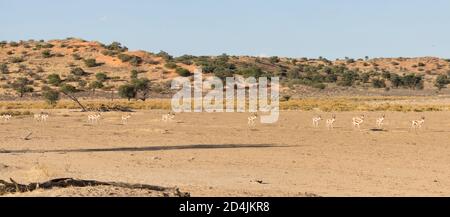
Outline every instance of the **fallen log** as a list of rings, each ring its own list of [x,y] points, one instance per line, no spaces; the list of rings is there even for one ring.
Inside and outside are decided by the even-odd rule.
[[[9,193],[19,193],[30,192],[39,189],[65,188],[70,187],[81,187],[104,186],[110,186],[123,188],[134,189],[141,189],[155,191],[168,191],[173,193],[177,197],[188,197],[191,195],[188,193],[179,191],[179,188],[171,188],[152,185],[142,184],[133,184],[118,182],[104,182],[92,180],[82,180],[70,178],[63,178],[55,179],[48,181],[40,183],[31,183],[27,185],[18,183],[10,177],[10,183],[4,180],[0,180],[0,196]]]

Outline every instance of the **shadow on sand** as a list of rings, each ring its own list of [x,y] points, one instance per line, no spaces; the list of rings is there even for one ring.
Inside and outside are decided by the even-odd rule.
[[[32,150],[28,149],[18,150],[8,150],[0,149],[0,154],[17,154],[40,153],[80,153],[103,152],[140,152],[149,151],[172,150],[195,149],[226,149],[249,148],[259,148],[282,147],[291,147],[284,145],[262,144],[197,144],[195,145],[190,145],[168,146],[157,146],[135,147],[129,147],[107,148],[102,148],[80,149],[52,149],[48,150],[40,149]]]

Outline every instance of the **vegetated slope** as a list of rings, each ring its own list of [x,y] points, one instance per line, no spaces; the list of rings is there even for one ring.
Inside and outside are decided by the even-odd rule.
[[[331,61],[320,57],[316,59],[298,58],[231,56],[225,54],[218,56],[196,56],[186,55],[178,57],[174,57],[165,52],[153,53],[142,51],[130,51],[124,46],[117,42],[107,45],[97,42],[86,41],[81,39],[69,38],[64,40],[38,41],[32,40],[16,42],[0,42],[0,95],[5,96],[41,96],[42,89],[57,88],[62,84],[70,84],[77,88],[79,92],[92,93],[107,93],[111,91],[116,94],[120,86],[128,83],[137,78],[148,78],[151,82],[150,88],[152,92],[164,95],[170,93],[170,82],[172,78],[179,75],[189,77],[196,67],[201,67],[205,73],[215,75],[221,78],[239,75],[246,77],[251,76],[280,76],[283,89],[283,94],[289,94],[315,92],[327,92],[335,93],[339,90],[350,91],[358,89],[387,91],[397,89],[422,90],[434,90],[446,87],[449,82],[447,76],[450,72],[450,60],[431,57],[413,58],[374,58],[354,59],[348,58]]]

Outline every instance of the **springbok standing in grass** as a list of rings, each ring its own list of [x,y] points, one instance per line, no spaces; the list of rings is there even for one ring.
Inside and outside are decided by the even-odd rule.
[[[376,126],[378,129],[382,129],[384,123],[385,117],[385,116],[384,113],[381,117],[376,120]]]
[[[100,113],[95,113],[97,114],[88,115],[88,122],[92,124],[97,123],[98,123],[99,119],[100,121],[101,115]]]
[[[363,115],[359,116],[361,117],[353,117],[352,120],[353,127],[357,127],[359,130],[361,125],[364,121],[365,116]]]
[[[163,115],[162,116],[162,121],[166,122],[170,121],[174,121],[173,120],[175,117],[175,113],[171,112],[168,113]]]
[[[50,115],[43,113],[45,114],[41,114],[40,121],[42,122],[46,122],[49,116]]]
[[[415,129],[420,129],[424,123],[425,122],[425,118],[423,115],[420,120],[412,120],[411,123],[411,128],[417,130]]]
[[[13,115],[7,114],[3,114],[5,115],[0,116],[0,119],[4,121],[5,122],[7,122],[11,120],[12,116]]]
[[[121,119],[122,123],[123,124],[127,124],[128,123],[128,119],[132,118],[131,117],[131,114],[127,113],[129,114],[122,115]]]
[[[252,113],[248,118],[248,122],[247,122],[249,127],[253,128],[254,126],[255,128],[255,120],[257,119],[258,115],[257,113]]]
[[[319,123],[322,119],[320,115],[319,116],[313,117],[312,120],[313,125],[315,128],[319,127]]]
[[[46,122],[49,116],[48,113],[41,112],[38,114],[34,114],[34,120],[38,122]]]
[[[326,120],[326,126],[328,130],[330,130],[334,128],[334,123],[336,120],[336,116],[334,115],[332,115],[332,118]]]

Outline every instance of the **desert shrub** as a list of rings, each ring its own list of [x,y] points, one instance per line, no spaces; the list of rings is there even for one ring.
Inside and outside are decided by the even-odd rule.
[[[79,81],[78,79],[78,86],[82,88],[86,87],[87,83],[85,80],[80,79]]]
[[[136,70],[132,70],[130,74],[130,78],[133,79],[137,79],[138,77],[139,72]]]
[[[325,89],[326,87],[327,86],[323,83],[313,83],[311,86],[318,89]]]
[[[10,57],[10,62],[13,63],[19,63],[24,62],[24,58],[22,57],[12,57],[11,59]]]
[[[402,78],[398,75],[394,73],[391,73],[390,78],[391,79],[389,79],[392,85],[392,87],[397,88],[401,86],[402,86],[403,82]]]
[[[52,57],[51,51],[49,50],[43,50],[41,53],[43,58],[48,58]]]
[[[112,43],[106,46],[106,49],[113,51],[121,52],[125,52],[128,51],[128,48],[124,46],[122,46],[122,44],[118,42],[112,42]]]
[[[44,88],[43,94],[42,94],[47,103],[53,106],[56,105],[56,104],[60,98],[60,92],[55,90],[53,90],[49,88]]]
[[[0,72],[4,74],[5,74],[9,73],[9,69],[7,64],[6,63],[2,63],[1,65],[0,63]]]
[[[192,65],[194,60],[196,59],[196,57],[191,55],[182,55],[184,56],[176,57],[174,60],[177,62],[182,63],[188,65]]]
[[[89,88],[93,91],[94,94],[95,92],[96,91],[94,90],[99,89],[104,87],[104,84],[102,82],[98,81],[93,81],[89,84]]]
[[[423,85],[424,81],[423,80],[423,76],[419,75],[415,75],[413,72],[412,74],[404,75],[402,78],[402,84],[406,87],[413,89],[423,89]]]
[[[77,67],[71,70],[71,74],[78,76],[83,76],[87,74],[82,68]]]
[[[130,60],[129,59],[129,63],[133,66],[139,66],[143,61],[141,57],[136,56],[132,56]]]
[[[11,41],[9,44],[9,46],[14,47],[18,47],[19,45],[20,44],[14,41]]]
[[[76,60],[81,60],[82,59],[80,55],[77,53],[73,53],[72,56],[73,59]]]
[[[347,71],[343,73],[342,78],[342,79],[338,84],[342,86],[352,86],[354,83],[358,78],[358,74],[356,72],[352,71]]]
[[[18,78],[12,85],[12,86],[14,89],[19,95],[21,98],[26,93],[30,93],[34,91],[34,89],[30,86],[29,85],[33,83],[25,77],[20,77],[22,78]]]
[[[382,77],[383,78],[389,80],[391,75],[391,73],[387,71],[383,71],[381,75]]]
[[[436,79],[434,84],[436,88],[437,87],[440,90],[447,87],[447,86],[450,82],[450,80],[447,75],[438,75]]]
[[[179,67],[176,69],[176,73],[181,76],[186,77],[190,76],[191,74],[192,73],[188,70],[184,68]]]
[[[418,67],[425,67],[427,65],[425,63],[419,62],[418,65]]]
[[[98,81],[103,82],[107,80],[108,78],[108,76],[104,73],[100,72],[95,75],[95,76]]]
[[[273,56],[269,58],[270,63],[275,64],[280,62],[280,61],[279,57],[275,56]]]
[[[118,51],[110,50],[103,50],[101,53],[106,56],[116,56],[118,53]]]
[[[163,66],[166,68],[170,69],[174,69],[178,67],[176,63],[172,62],[168,62]]]
[[[127,84],[119,86],[118,93],[119,91],[119,96],[123,98],[127,98],[129,101],[132,97],[133,99],[136,95],[135,89],[133,85],[129,84]]]
[[[52,74],[48,75],[47,79],[47,83],[54,86],[59,86],[62,82],[62,81],[59,75],[57,74]]]
[[[89,59],[85,59],[84,62],[86,66],[90,68],[92,67],[96,67],[102,65],[102,63],[98,63],[97,64],[96,59],[90,58]]]
[[[370,77],[369,73],[362,73],[360,76],[360,78],[361,82],[366,83],[368,83],[370,79]]]
[[[169,61],[173,59],[173,56],[169,55],[168,53],[164,51],[160,51],[160,52],[156,54],[157,56],[162,58],[167,61]]]
[[[122,62],[127,62],[131,60],[132,56],[125,54],[119,54],[118,57]]]
[[[384,88],[386,87],[385,80],[376,78],[372,79],[372,86],[375,88]]]
[[[3,48],[7,45],[7,41],[0,41],[0,47]]]

